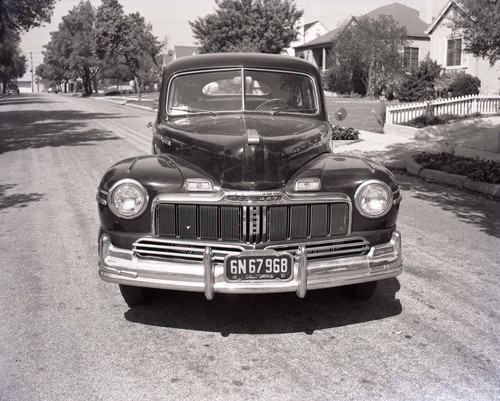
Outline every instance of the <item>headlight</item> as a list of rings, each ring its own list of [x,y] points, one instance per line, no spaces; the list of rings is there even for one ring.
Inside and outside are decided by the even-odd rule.
[[[392,205],[392,191],[388,185],[380,181],[374,180],[363,182],[357,190],[355,196],[355,203],[357,208],[362,215],[369,218],[376,218],[384,216],[390,209]]]
[[[129,179],[125,179],[119,181],[113,185],[108,194],[108,204],[112,212],[120,218],[129,219],[135,218],[142,214],[146,208],[148,203],[148,196],[147,192],[139,182]]]
[[[295,191],[317,191],[319,190],[321,186],[321,182],[319,178],[302,178],[304,179],[299,179],[295,181]]]

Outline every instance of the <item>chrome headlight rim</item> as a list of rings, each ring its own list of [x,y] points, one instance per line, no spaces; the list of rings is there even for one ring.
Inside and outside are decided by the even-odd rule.
[[[392,195],[392,191],[390,187],[385,182],[378,180],[369,180],[364,182],[360,185],[356,191],[354,199],[355,203],[357,209],[361,215],[368,218],[373,219],[379,218],[385,216],[389,212],[392,207],[393,202]],[[362,207],[360,202],[362,193],[366,187],[371,185],[377,185],[383,188],[387,194],[387,204],[383,211],[379,213],[375,214],[371,214],[366,212]]]
[[[140,216],[144,213],[148,206],[149,202],[149,196],[146,190],[141,183],[133,179],[127,179],[118,180],[110,189],[108,193],[107,200],[108,205],[111,211],[118,217],[124,219],[131,220],[136,218]],[[136,187],[142,195],[143,199],[143,204],[141,208],[135,213],[131,215],[122,214],[114,205],[113,198],[115,191],[123,185],[130,185]]]

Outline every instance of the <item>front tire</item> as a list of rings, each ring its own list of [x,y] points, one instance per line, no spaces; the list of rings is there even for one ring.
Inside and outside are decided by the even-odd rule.
[[[126,303],[130,306],[139,305],[145,303],[146,299],[145,289],[141,287],[132,286],[124,285],[120,284],[119,286],[121,294]]]
[[[370,282],[360,283],[346,286],[342,288],[343,294],[352,299],[361,300],[366,300],[372,297],[378,285],[378,281],[372,281]]]

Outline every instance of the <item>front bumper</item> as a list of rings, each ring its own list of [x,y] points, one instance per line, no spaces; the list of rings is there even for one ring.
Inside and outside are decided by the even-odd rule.
[[[113,246],[107,234],[102,234],[99,240],[99,273],[102,279],[106,281],[125,285],[195,292],[203,292],[207,299],[212,299],[216,293],[252,294],[286,292],[295,292],[302,299],[308,290],[335,287],[395,277],[401,273],[403,268],[401,241],[401,235],[395,231],[390,242],[372,247],[366,255],[315,261],[307,261],[307,249],[301,245],[295,253],[292,279],[287,281],[229,282],[225,280],[223,264],[212,262],[212,250],[206,246],[202,263],[198,262],[175,260],[155,260],[138,258],[133,251]]]

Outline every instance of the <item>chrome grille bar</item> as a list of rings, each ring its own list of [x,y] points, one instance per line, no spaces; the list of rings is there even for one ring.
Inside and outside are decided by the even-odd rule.
[[[328,238],[332,236],[347,235],[349,231],[349,204],[345,202],[325,202],[321,203],[310,203],[284,204],[260,206],[252,206],[232,204],[214,205],[207,204],[197,205],[192,204],[160,203],[156,205],[154,221],[155,225],[155,235],[161,238],[215,240],[256,244],[278,241],[314,239]]]
[[[244,246],[197,242],[189,243],[179,240],[172,241],[153,238],[141,238],[134,243],[132,248],[138,257],[144,257],[178,259],[199,262],[203,260],[204,249],[208,246],[212,249],[213,255],[213,260],[218,263],[222,263],[227,255],[236,255],[245,250],[252,249]],[[279,252],[288,252],[295,255],[300,245],[305,247],[307,259],[312,260],[339,258],[347,255],[352,256],[363,255],[369,252],[370,248],[370,244],[364,238],[358,237],[315,242],[310,242],[280,245],[270,245],[264,249],[273,249]]]

